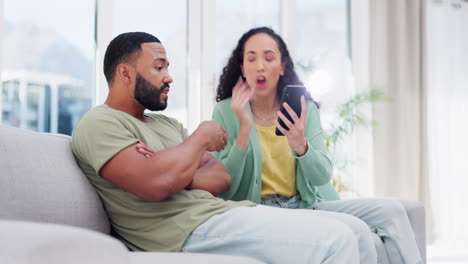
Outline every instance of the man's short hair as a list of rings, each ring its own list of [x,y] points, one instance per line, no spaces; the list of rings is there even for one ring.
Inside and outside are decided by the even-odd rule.
[[[152,35],[144,32],[129,32],[127,33],[123,33],[114,38],[109,44],[105,52],[103,69],[107,82],[110,84],[113,80],[117,66],[121,63],[127,62],[131,62],[135,57],[134,55],[138,54],[141,50],[141,44],[154,42],[161,43],[159,39]]]

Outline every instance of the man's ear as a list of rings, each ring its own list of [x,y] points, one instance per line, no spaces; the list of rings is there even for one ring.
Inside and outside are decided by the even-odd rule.
[[[116,74],[118,77],[120,79],[125,82],[130,82],[132,78],[133,74],[133,69],[130,65],[123,63],[122,63],[118,65],[116,70]]]

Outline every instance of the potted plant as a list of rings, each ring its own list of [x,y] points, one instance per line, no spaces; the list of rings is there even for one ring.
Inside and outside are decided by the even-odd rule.
[[[361,110],[362,106],[370,103],[390,101],[392,100],[385,96],[381,90],[377,89],[370,89],[370,90],[355,94],[347,101],[338,107],[338,116],[328,129],[324,129],[323,134],[325,147],[330,154],[334,163],[335,170],[332,179],[332,183],[337,192],[341,193],[350,191],[348,186],[343,177],[343,171],[349,166],[353,164],[350,161],[337,158],[336,151],[338,146],[346,135],[351,135],[356,127],[361,127],[370,128],[379,124],[374,120],[370,120]]]

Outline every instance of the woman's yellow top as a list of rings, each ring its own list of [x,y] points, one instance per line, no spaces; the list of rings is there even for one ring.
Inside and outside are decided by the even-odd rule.
[[[258,136],[262,153],[262,186],[261,197],[273,194],[277,194],[289,197],[293,196],[297,194],[296,185],[296,159],[292,154],[286,136],[276,136],[275,133],[276,126],[266,127],[256,125],[257,134]]]

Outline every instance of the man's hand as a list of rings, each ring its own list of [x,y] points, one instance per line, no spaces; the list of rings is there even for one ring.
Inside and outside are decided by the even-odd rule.
[[[145,144],[142,142],[138,142],[138,143],[134,145],[139,153],[143,155],[147,158],[151,158],[154,154],[155,152]]]
[[[223,150],[227,143],[229,137],[227,133],[223,127],[214,121],[203,121],[199,126],[194,132],[191,136],[196,136],[199,141],[205,146],[205,151],[219,151]]]

